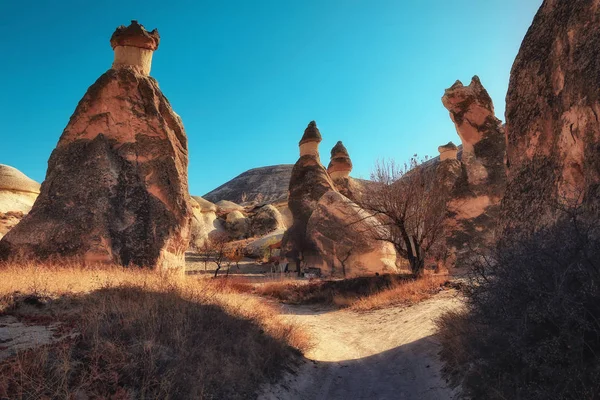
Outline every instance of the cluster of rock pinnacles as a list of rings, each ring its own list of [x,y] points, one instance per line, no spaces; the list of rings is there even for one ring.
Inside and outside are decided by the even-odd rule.
[[[524,40],[512,70],[507,98],[505,126],[495,116],[492,100],[476,76],[467,87],[458,81],[442,96],[462,143],[460,147],[450,143],[439,147],[440,156],[422,167],[435,168],[445,185],[451,188],[451,198],[447,205],[446,232],[447,258],[441,261],[452,266],[457,260],[493,243],[497,229],[534,231],[556,219],[555,199],[574,199],[597,210],[600,194],[600,111],[598,50],[600,46],[598,0],[546,1],[542,4]],[[0,240],[0,259],[15,257],[46,259],[54,257],[164,268],[183,266],[195,208],[208,208],[190,199],[187,176],[187,138],[181,121],[149,74],[153,52],[160,45],[158,31],[148,32],[134,20],[129,27],[118,27],[110,40],[116,57],[112,66],[88,90],[77,107],[50,158],[46,178],[30,212]],[[283,239],[283,248],[291,258],[302,258],[306,265],[317,266],[335,274],[336,260],[352,244],[354,273],[393,270],[397,267],[395,249],[360,236],[346,222],[347,215],[364,213],[353,201],[364,184],[349,177],[353,165],[346,149],[340,141],[332,149],[328,169],[321,165],[318,148],[322,136],[314,122],[309,123],[300,142],[300,156],[293,169],[289,187],[288,205],[294,220]],[[367,229],[378,221],[363,217]],[[25,203],[38,193],[21,194]]]

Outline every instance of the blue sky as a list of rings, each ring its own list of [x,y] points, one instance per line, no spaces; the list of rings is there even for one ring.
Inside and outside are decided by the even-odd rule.
[[[440,100],[444,90],[460,78],[466,85],[476,73],[494,100],[498,117],[502,120],[510,70],[523,38],[542,0],[366,0],[142,1],[55,1],[0,0],[0,42],[3,54],[0,64],[0,164],[12,165],[40,182],[44,179],[48,158],[77,104],[89,86],[111,66],[113,54],[108,40],[116,27],[136,18],[149,29],[158,28],[162,39],[153,61],[152,74],[184,123],[189,140],[189,180],[191,194],[203,194],[248,169],[272,164],[295,163],[298,157],[297,144],[309,120],[316,120],[323,136],[321,159],[327,165],[331,147],[341,139],[350,152],[356,177],[367,177],[376,159],[385,157],[405,161],[413,154],[436,156],[438,144],[459,140],[452,123]]]

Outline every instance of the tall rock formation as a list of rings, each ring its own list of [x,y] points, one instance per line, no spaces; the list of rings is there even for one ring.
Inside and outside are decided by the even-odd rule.
[[[341,141],[338,141],[331,151],[331,159],[327,169],[327,171],[333,181],[336,188],[342,194],[350,199],[354,199],[354,193],[357,189],[353,183],[353,179],[349,176],[353,166],[348,151]]]
[[[460,162],[458,160],[458,148],[452,143],[439,147],[440,155],[440,164],[437,169],[442,183],[452,185],[450,202],[448,208],[449,216],[446,223],[447,235],[447,246],[449,250],[451,263],[458,257],[458,266],[462,265],[462,256],[472,254],[472,250],[482,250],[493,244],[495,237],[495,228],[499,219],[500,204],[506,185],[505,159],[506,151],[504,132],[501,121],[496,118],[492,100],[476,75],[467,87],[459,81],[445,91],[442,101],[449,112],[462,143]]]
[[[503,204],[503,220],[508,228],[531,230],[553,221],[557,214],[556,203],[565,200],[570,203],[579,199],[598,205],[600,176],[600,64],[598,54],[600,46],[600,0],[573,0],[567,1],[545,0],[526,35],[512,69],[507,99],[506,120],[509,182]]]
[[[300,157],[293,170],[289,185],[289,205],[293,218],[293,224],[285,233],[282,244],[287,257],[293,258],[297,265],[301,260],[303,267],[320,268],[323,275],[353,276],[378,272],[396,272],[396,252],[392,245],[375,241],[369,234],[372,230],[382,228],[378,220],[370,216],[350,199],[341,193],[346,192],[352,193],[352,182],[349,176],[352,166],[348,153],[342,143],[338,142],[331,152],[331,161],[327,171],[320,162],[318,146],[321,141],[321,135],[314,121],[308,125],[300,142]]]
[[[130,26],[117,28],[110,41],[115,55],[113,66],[90,87],[78,105],[49,160],[46,178],[41,187],[41,192],[30,213],[0,241],[0,258],[18,256],[40,259],[61,257],[89,261],[129,264],[159,268],[184,266],[184,253],[188,245],[192,212],[187,181],[187,138],[180,118],[173,110],[154,79],[148,76],[153,52],[159,45],[158,31],[149,32],[134,20]]]
[[[309,218],[315,209],[320,198],[328,191],[336,189],[325,168],[320,161],[318,146],[322,139],[315,121],[310,121],[299,143],[300,157],[294,166],[289,184],[289,192],[288,205],[293,217],[293,225],[286,233],[283,240],[283,247],[287,252],[289,256],[296,260],[304,259],[307,263],[317,252],[313,244],[308,241],[306,235],[306,230]]]

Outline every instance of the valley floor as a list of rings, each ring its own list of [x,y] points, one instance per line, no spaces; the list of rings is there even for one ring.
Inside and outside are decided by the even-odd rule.
[[[455,392],[448,388],[440,373],[441,365],[438,358],[439,345],[435,338],[435,320],[446,310],[460,307],[460,301],[454,290],[446,290],[428,300],[408,308],[399,306],[380,310],[359,313],[347,310],[333,310],[304,306],[281,306],[286,319],[300,325],[312,336],[315,347],[306,353],[307,360],[300,368],[296,375],[287,374],[284,380],[276,385],[265,387],[259,398],[263,400],[284,399],[395,399],[443,400],[455,398]]]

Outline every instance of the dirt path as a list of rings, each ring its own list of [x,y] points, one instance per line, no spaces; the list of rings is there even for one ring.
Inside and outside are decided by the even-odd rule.
[[[259,399],[420,399],[454,399],[454,394],[440,376],[440,363],[437,357],[439,346],[433,335],[435,331],[434,320],[446,310],[461,306],[455,292],[447,290],[426,301],[408,308],[396,307],[364,313],[357,313],[350,311],[325,311],[307,307],[284,307],[285,317],[303,326],[313,336],[316,347],[306,354],[308,361],[301,366],[297,375],[288,374],[279,384],[265,388]]]

